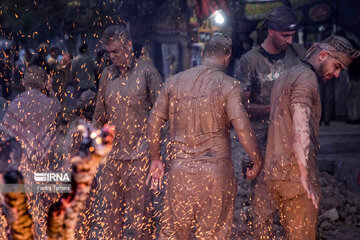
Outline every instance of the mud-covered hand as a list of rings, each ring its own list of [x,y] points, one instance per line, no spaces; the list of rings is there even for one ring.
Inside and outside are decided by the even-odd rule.
[[[252,168],[251,169],[247,168],[247,172],[246,173],[247,179],[252,180],[256,178],[260,173],[262,169],[263,164],[254,164]]]
[[[146,182],[147,186],[151,180],[150,186],[150,189],[154,190],[161,189],[163,174],[164,176],[164,167],[162,162],[161,159],[155,159],[157,160],[152,160],[151,163],[149,173]]]
[[[304,176],[301,176],[300,178],[302,186],[303,186],[307,193],[308,197],[308,199],[312,200],[312,202],[314,205],[316,209],[318,209],[319,199],[319,198],[313,186],[310,182],[308,177]]]

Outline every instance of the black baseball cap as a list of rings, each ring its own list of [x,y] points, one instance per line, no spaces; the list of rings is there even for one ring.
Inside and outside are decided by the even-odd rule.
[[[293,10],[290,8],[285,6],[281,6],[274,9],[269,15],[265,21],[263,25],[265,28],[270,29],[277,31],[283,32],[288,31],[293,31],[298,29],[300,25],[297,17]]]

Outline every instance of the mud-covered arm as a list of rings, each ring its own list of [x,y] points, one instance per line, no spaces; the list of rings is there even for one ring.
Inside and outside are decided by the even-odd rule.
[[[149,120],[147,128],[147,131],[149,140],[149,144],[150,156],[151,161],[156,160],[161,160],[160,155],[161,157],[161,152],[160,148],[161,148],[160,144],[161,138],[161,129],[165,121],[166,120],[162,118],[155,114],[151,114]]]
[[[153,66],[149,66],[147,70],[146,71],[146,76],[145,74],[146,79],[148,94],[149,94],[149,98],[152,104],[154,105],[155,101],[157,98],[159,94],[161,86],[162,86],[163,82],[162,78],[158,71]]]
[[[108,76],[108,70],[106,69],[105,68],[101,75],[99,86],[99,89],[97,95],[96,105],[92,121],[95,127],[99,128],[100,127],[107,123],[107,118],[105,104],[105,94],[106,84]]]
[[[236,66],[235,67],[235,71],[234,75],[236,79],[237,79],[241,82],[243,91],[243,95],[242,98],[245,105],[245,107],[250,116],[250,117],[265,118],[269,117],[270,107],[270,105],[264,105],[252,103],[250,102],[250,98],[252,90],[252,86],[254,85],[257,80],[254,76],[254,71],[249,63],[246,58],[247,57],[241,56],[240,60]]]
[[[162,178],[164,174],[164,166],[161,157],[161,146],[160,142],[161,138],[161,130],[162,126],[165,121],[166,120],[155,114],[151,114],[149,119],[148,126],[149,145],[150,153],[150,157],[151,161],[149,173],[146,182],[147,186],[150,182],[150,189],[156,190],[161,188],[162,182]]]
[[[249,99],[251,94],[252,93],[248,91],[244,91],[243,97],[244,101],[246,104],[246,108],[250,116],[255,118],[259,118],[263,119],[264,118],[268,118],[270,114],[270,105],[266,104],[259,104],[251,103]]]
[[[308,198],[311,199],[315,207],[318,208],[319,198],[315,191],[314,187],[310,181],[307,165],[308,165],[310,146],[310,123],[311,109],[313,106],[314,97],[316,94],[317,85],[316,80],[310,80],[315,77],[311,75],[307,76],[305,74],[296,81],[292,90],[291,97],[291,111],[293,122],[293,141],[292,146],[293,150],[299,170],[300,174],[300,180],[302,184],[308,195]]]
[[[311,108],[305,104],[297,103],[291,105],[291,108],[293,116],[293,131],[294,135],[293,144],[293,150],[295,154],[296,159],[300,174],[300,180],[302,184],[308,195],[308,198],[311,199],[315,207],[318,208],[319,199],[315,191],[313,186],[310,181],[307,166],[309,156],[310,136],[309,119],[310,121]]]
[[[161,90],[155,103],[150,113],[147,125],[147,137],[149,142],[150,156],[151,160],[159,160],[161,155],[160,148],[161,133],[161,129],[165,121],[168,120],[169,112],[169,98],[167,90],[169,83],[167,82]]]
[[[254,164],[252,169],[247,171],[247,178],[249,179],[253,179],[259,175],[263,166],[263,159],[260,152],[255,134],[250,123],[249,118],[237,118],[230,121],[233,126],[235,130],[239,140],[241,143],[244,149]]]
[[[244,149],[254,164],[253,168],[247,171],[247,175],[248,179],[252,179],[258,176],[262,168],[263,164],[263,159],[260,152],[255,134],[253,130],[246,111],[243,106],[241,99],[241,90],[240,85],[235,85],[227,96],[226,105],[226,111],[229,120],[233,126],[237,135],[239,140],[243,146]]]
[[[305,104],[300,103],[296,103],[291,105],[291,109],[293,116],[293,131],[294,135],[293,144],[293,148],[301,176],[308,177],[307,164],[309,156],[310,134],[309,122],[310,118],[311,111],[310,107]]]
[[[146,182],[147,185],[151,180],[151,189],[161,188],[162,178],[164,174],[164,167],[161,158],[161,147],[160,143],[161,139],[161,129],[164,123],[168,119],[169,111],[169,100],[168,95],[166,91],[167,85],[165,85],[161,90],[159,95],[150,114],[147,127],[147,137],[149,142],[150,156],[151,163],[149,173]]]

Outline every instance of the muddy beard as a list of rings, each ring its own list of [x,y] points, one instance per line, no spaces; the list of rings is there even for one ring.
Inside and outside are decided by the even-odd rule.
[[[321,62],[319,66],[319,70],[318,68],[317,73],[318,78],[324,82],[327,80],[325,80],[326,74],[325,76],[326,72],[326,62],[324,61],[325,62]]]

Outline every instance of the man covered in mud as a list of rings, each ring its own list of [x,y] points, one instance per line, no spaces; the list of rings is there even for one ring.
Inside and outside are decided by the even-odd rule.
[[[203,64],[175,75],[167,80],[151,113],[148,126],[150,145],[151,166],[147,182],[151,181],[151,188],[157,188],[161,183],[164,172],[163,163],[160,157],[160,128],[166,120],[170,122],[170,156],[169,169],[164,204],[164,212],[160,234],[160,239],[189,239],[194,229],[196,238],[203,239],[229,239],[233,219],[234,201],[236,194],[236,186],[231,153],[230,124],[234,127],[240,141],[254,163],[253,168],[246,173],[249,179],[255,178],[261,170],[263,161],[245,109],[241,104],[241,97],[242,91],[239,83],[234,79],[226,75],[223,71],[228,65],[231,54],[232,40],[222,35],[216,35],[209,40],[203,51]]]
[[[282,224],[286,232],[286,239],[303,239],[316,240],[316,224],[320,191],[316,163],[316,150],[318,146],[317,139],[321,114],[321,103],[319,93],[318,78],[324,82],[339,76],[341,70],[345,69],[360,53],[344,38],[337,36],[331,36],[319,43],[314,43],[306,53],[305,61],[285,71],[274,85],[271,96],[270,115],[270,123],[264,170],[266,183],[269,191],[275,200],[280,213]]]
[[[3,132],[2,138],[14,137],[20,142],[23,153],[22,159],[20,160],[19,169],[24,178],[25,184],[33,184],[37,183],[34,179],[34,173],[40,173],[57,172],[58,168],[60,164],[54,156],[54,150],[56,146],[57,129],[59,122],[61,106],[52,89],[51,80],[48,76],[43,68],[39,66],[33,65],[28,67],[25,73],[23,83],[26,89],[26,91],[17,96],[10,104],[1,124],[1,128]],[[36,239],[46,239],[46,225],[47,213],[51,200],[56,199],[56,196],[41,192],[30,194],[30,212],[34,219],[35,235]]]
[[[91,239],[98,239],[104,237],[108,239],[149,239],[147,229],[149,222],[147,211],[149,211],[148,192],[145,182],[149,167],[148,146],[145,134],[149,112],[158,94],[162,81],[161,77],[156,69],[146,61],[136,60],[133,55],[133,47],[130,33],[122,26],[117,25],[108,27],[104,32],[102,40],[113,64],[102,71],[93,122],[98,127],[106,123],[114,126],[115,132],[113,148],[103,169],[99,171],[98,183],[99,191],[97,205],[98,210],[94,212],[94,217],[91,229]]]
[[[235,78],[239,79],[242,84],[244,92],[244,103],[247,104],[247,110],[251,117],[251,122],[257,137],[259,144],[260,150],[265,153],[269,121],[270,100],[270,96],[273,85],[285,70],[299,63],[304,56],[305,50],[302,46],[293,42],[293,38],[299,25],[297,17],[291,9],[287,7],[278,7],[272,11],[264,23],[264,27],[268,30],[268,35],[262,44],[257,46],[242,56],[239,62],[235,69]],[[255,232],[256,239],[273,239],[272,222],[276,208],[267,190],[263,180],[263,174],[261,173],[253,190],[252,205],[254,224],[253,228]],[[249,160],[245,158],[243,165],[248,165]]]

